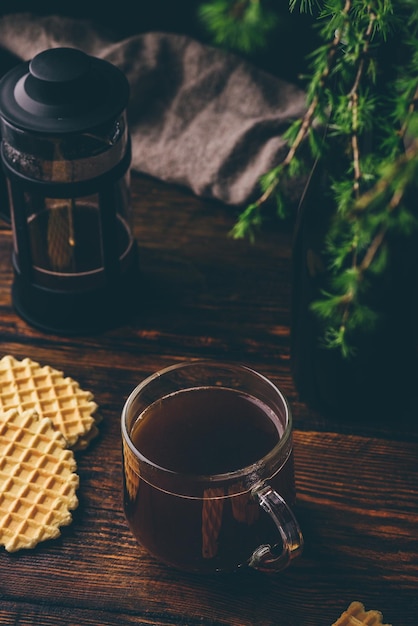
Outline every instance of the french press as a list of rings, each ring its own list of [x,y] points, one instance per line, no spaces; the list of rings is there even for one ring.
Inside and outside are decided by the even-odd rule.
[[[75,48],[56,48],[42,51],[30,61],[14,67],[0,81],[1,158],[7,181],[13,237],[12,261],[14,273],[12,300],[17,313],[30,324],[47,331],[61,333],[88,332],[101,329],[120,321],[134,303],[137,290],[137,248],[131,231],[130,176],[131,151],[126,109],[129,97],[129,84],[123,72],[107,61],[93,57]]]

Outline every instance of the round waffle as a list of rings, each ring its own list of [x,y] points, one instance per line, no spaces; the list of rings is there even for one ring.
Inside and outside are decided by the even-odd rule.
[[[11,552],[24,548],[32,548],[40,542],[60,536],[60,527],[70,524],[72,520],[71,512],[78,506],[76,491],[79,485],[79,479],[73,451],[68,448],[64,437],[53,425],[50,419],[41,417],[33,410],[21,411],[14,409],[0,414],[0,447],[2,454],[0,461],[0,544]]]
[[[49,366],[43,366],[27,357],[20,361],[7,354],[0,361],[0,410],[5,411],[15,408],[25,411],[31,409],[35,409],[41,417],[48,417],[64,437],[69,447],[77,450],[84,449],[98,433],[97,424],[100,418],[97,413],[97,406],[90,392],[82,390],[77,382],[69,377],[64,377],[62,372]]]
[[[383,617],[381,611],[372,610],[366,611],[364,605],[358,601],[353,601],[346,610],[333,625],[334,626],[388,626],[392,626],[389,624],[383,624],[382,621]]]

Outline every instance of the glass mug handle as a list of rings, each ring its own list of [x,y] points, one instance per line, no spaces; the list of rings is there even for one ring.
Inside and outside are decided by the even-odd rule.
[[[286,568],[293,559],[301,554],[303,547],[303,536],[298,523],[295,517],[283,498],[267,484],[254,486],[252,493],[253,497],[258,499],[260,506],[271,516],[279,531],[282,542],[282,546],[280,552],[270,545],[260,545],[253,553],[248,563],[250,567],[263,572],[277,572]]]

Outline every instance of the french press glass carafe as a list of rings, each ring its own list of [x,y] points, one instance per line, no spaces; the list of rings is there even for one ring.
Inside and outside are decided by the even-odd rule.
[[[130,208],[130,139],[126,116],[126,108],[129,97],[129,84],[124,74],[110,62],[90,56],[75,48],[55,48],[40,53],[29,62],[16,66],[0,80],[1,158],[7,180],[13,235],[12,259],[14,272],[12,294],[13,303],[20,316],[33,325],[48,331],[66,333],[90,332],[119,322],[134,304],[138,278],[136,245],[131,231]]]

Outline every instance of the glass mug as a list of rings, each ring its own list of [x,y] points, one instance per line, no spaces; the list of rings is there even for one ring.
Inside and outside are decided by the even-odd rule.
[[[123,408],[121,420],[124,476],[124,511],[131,530],[139,544],[160,561],[185,571],[208,573],[219,571],[230,572],[246,566],[266,572],[282,571],[302,551],[303,539],[299,526],[290,508],[295,502],[291,412],[284,395],[270,380],[246,366],[202,361],[186,361],[159,371],[144,380],[130,394]]]

